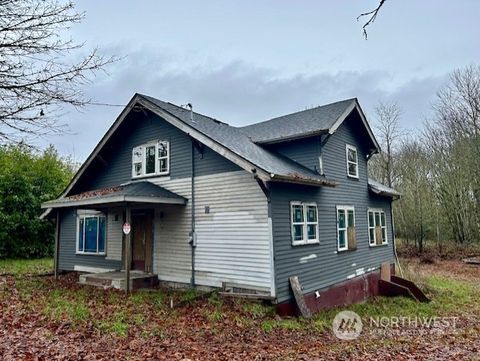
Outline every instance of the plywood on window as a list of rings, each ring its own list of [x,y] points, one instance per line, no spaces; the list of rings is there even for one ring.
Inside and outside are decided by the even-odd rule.
[[[351,249],[356,249],[357,244],[356,243],[356,234],[355,227],[348,227],[347,231],[348,243],[348,248]]]

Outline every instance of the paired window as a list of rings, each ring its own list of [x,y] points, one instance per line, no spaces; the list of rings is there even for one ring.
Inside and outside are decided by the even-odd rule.
[[[351,145],[346,144],[346,155],[347,171],[347,175],[350,177],[357,178],[359,177],[358,168],[358,157],[357,148]]]
[[[355,211],[353,206],[337,206],[337,236],[338,250],[341,251],[356,249],[356,242],[355,219]]]
[[[88,254],[98,254],[102,255],[105,254],[106,234],[106,216],[100,213],[92,214],[85,213],[78,216],[77,223],[77,253]]]
[[[380,245],[387,244],[387,234],[385,212],[380,209],[368,209],[368,220],[369,238],[369,242],[370,246]]]
[[[132,177],[137,177],[153,175],[165,175],[169,173],[169,142],[162,140],[157,142],[153,142],[135,147],[132,152]]]
[[[319,242],[318,231],[318,211],[316,203],[291,202],[291,223],[292,245],[300,245]]]

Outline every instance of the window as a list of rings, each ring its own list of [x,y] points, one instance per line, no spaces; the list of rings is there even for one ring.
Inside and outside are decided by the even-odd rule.
[[[347,175],[350,177],[358,178],[359,177],[358,172],[358,156],[356,147],[347,144],[346,147],[346,151],[347,171]]]
[[[169,141],[163,141],[153,142],[135,147],[132,152],[132,177],[137,177],[155,175],[165,175],[169,173]]]
[[[292,245],[300,245],[304,244],[317,243],[319,242],[318,233],[318,211],[316,203],[291,202],[291,223]]]
[[[337,235],[338,251],[343,251],[351,249],[351,250],[356,249],[356,243],[355,220],[355,212],[353,206],[337,206]]]
[[[382,209],[368,209],[368,220],[369,238],[369,242],[370,246],[380,245],[387,244],[387,233],[385,213]]]
[[[106,232],[106,217],[100,213],[86,213],[78,215],[77,228],[77,253],[86,254],[98,254],[103,255],[105,254]]]

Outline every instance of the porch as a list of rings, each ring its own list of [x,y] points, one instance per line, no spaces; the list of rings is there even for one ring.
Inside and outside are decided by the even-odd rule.
[[[112,288],[120,290],[127,290],[127,278],[126,271],[114,271],[110,272],[81,274],[79,277],[79,283],[83,285],[89,285],[98,287],[102,287],[105,289]],[[129,290],[134,290],[144,288],[151,288],[157,286],[159,282],[158,275],[135,270],[131,270],[129,276]]]
[[[163,209],[170,209],[175,212],[185,208],[188,199],[147,181],[137,181],[113,187],[86,192],[44,203],[42,207],[56,210],[57,226],[55,241],[55,275],[58,275],[60,259],[61,242],[70,242],[63,250],[63,260],[68,259],[70,269],[86,273],[80,276],[79,283],[106,288],[114,288],[129,291],[135,289],[155,286],[158,282],[158,274],[154,274],[153,265],[154,239],[154,220],[164,218]],[[69,212],[74,217],[65,216],[65,212]],[[60,224],[64,225],[64,230],[60,233]],[[61,210],[63,215],[61,224],[60,215]],[[61,239],[60,234],[68,235]]]

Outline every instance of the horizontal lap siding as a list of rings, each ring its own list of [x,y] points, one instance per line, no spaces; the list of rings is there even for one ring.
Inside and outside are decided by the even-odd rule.
[[[168,140],[170,144],[170,178],[175,179],[189,177],[191,173],[191,141],[188,135],[156,115],[149,112],[145,116],[144,112],[132,112],[124,121],[111,137],[99,154],[70,193],[73,194],[89,190],[113,186],[132,181],[132,149],[137,146],[155,140]]]
[[[239,171],[208,176],[198,177],[195,181],[196,203],[196,219],[197,247],[195,253],[196,279],[197,283],[211,286],[220,287],[223,282],[239,287],[270,291],[272,279],[270,253],[270,245],[267,202],[265,196],[251,174],[244,171]],[[207,214],[205,207],[210,207]]]
[[[186,206],[176,205],[162,205],[156,207],[154,217],[154,239],[153,270],[158,276],[160,280],[167,281],[185,283],[189,283],[191,276],[191,249],[188,243],[189,235],[191,228],[191,204],[189,200]],[[163,180],[159,178],[153,182],[163,187],[188,199],[191,199],[191,178],[186,178],[174,180]]]
[[[73,271],[76,265],[78,266],[111,269],[121,269],[121,261],[109,260],[105,256],[85,255],[76,255],[76,215],[74,210],[62,211],[60,219],[61,224],[60,229],[59,258],[59,270]]]
[[[122,259],[122,244],[123,234],[122,230],[123,218],[123,208],[116,208],[114,209],[110,209],[107,214],[107,252],[106,259],[121,261]],[[117,220],[114,219],[117,218]]]
[[[367,180],[367,165],[365,157],[365,147],[358,139],[365,136],[364,132],[356,125],[359,120],[351,115],[338,130],[330,138],[322,151],[324,171],[327,177],[337,180],[339,184],[334,188],[321,188],[280,184],[272,184],[272,197],[271,201],[274,243],[276,281],[278,302],[282,302],[292,297],[288,281],[289,276],[298,276],[304,292],[311,292],[322,289],[378,267],[383,262],[393,262],[392,231],[392,223],[390,213],[390,199],[376,196],[368,191]],[[291,246],[290,211],[290,201],[316,202],[318,206],[320,245]],[[344,252],[337,252],[336,205],[354,205],[355,211],[357,250]],[[367,220],[367,211],[369,207],[383,208],[386,214],[389,245],[369,248]],[[345,147],[347,143],[357,147],[359,159],[359,180],[347,178],[346,171],[346,154]],[[312,147],[310,152],[303,155],[311,163],[319,157],[316,148]]]

